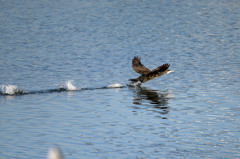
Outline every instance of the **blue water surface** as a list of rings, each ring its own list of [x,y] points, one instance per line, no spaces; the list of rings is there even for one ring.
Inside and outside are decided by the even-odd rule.
[[[147,1],[143,0],[127,0],[119,1],[103,0],[99,1],[77,0],[49,0],[31,1],[1,0],[0,5],[0,78],[1,91],[0,98],[0,159],[46,158],[49,148],[53,145],[58,145],[62,150],[65,157],[73,159],[84,158],[219,158],[240,158],[240,152],[240,46],[240,18],[239,14],[240,2],[232,0],[228,1],[222,0],[201,1],[195,0],[178,1],[160,0]],[[171,63],[170,69],[175,72],[160,77],[143,84],[139,87],[131,87],[127,86],[129,78],[135,78],[139,76],[131,67],[132,58],[137,55],[142,57],[142,62],[148,69],[153,69],[165,63]],[[113,84],[121,84],[122,88],[107,88]],[[11,95],[11,91],[19,92]]]

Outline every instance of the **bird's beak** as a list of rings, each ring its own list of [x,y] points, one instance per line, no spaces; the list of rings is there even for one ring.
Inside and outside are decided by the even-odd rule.
[[[172,70],[169,70],[167,73],[167,74],[175,71]]]

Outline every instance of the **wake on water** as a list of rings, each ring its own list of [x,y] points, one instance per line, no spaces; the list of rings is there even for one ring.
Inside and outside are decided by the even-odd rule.
[[[20,95],[31,94],[48,93],[58,92],[67,91],[73,91],[88,90],[101,89],[116,88],[120,88],[124,87],[123,85],[119,83],[111,84],[106,87],[94,88],[79,88],[73,85],[73,80],[70,80],[63,83],[64,84],[59,85],[59,88],[53,89],[44,90],[34,91],[27,91],[20,89],[15,85],[3,85],[1,86],[1,90],[0,95]]]

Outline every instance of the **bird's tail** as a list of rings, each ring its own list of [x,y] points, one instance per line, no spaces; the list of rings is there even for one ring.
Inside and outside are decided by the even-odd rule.
[[[129,79],[129,81],[131,81],[135,83],[136,82],[138,82],[138,79]]]

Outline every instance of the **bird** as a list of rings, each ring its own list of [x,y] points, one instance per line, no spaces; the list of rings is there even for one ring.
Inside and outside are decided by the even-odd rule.
[[[139,56],[135,56],[132,60],[132,68],[138,73],[142,75],[135,79],[129,79],[130,82],[131,80],[131,84],[135,84],[140,85],[143,83],[158,77],[168,73],[175,72],[167,69],[170,67],[170,64],[167,63],[162,65],[158,67],[153,70],[152,71],[145,67],[141,62],[141,57]],[[138,83],[139,82],[141,83]]]

